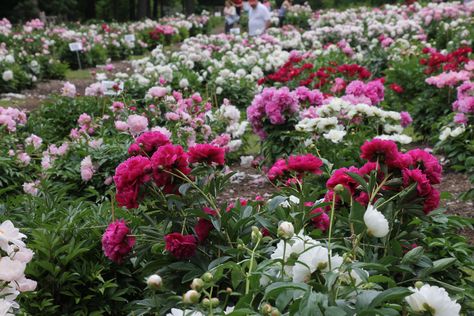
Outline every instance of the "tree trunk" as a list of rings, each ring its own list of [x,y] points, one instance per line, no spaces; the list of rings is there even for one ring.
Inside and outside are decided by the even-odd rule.
[[[158,0],[160,3],[160,16],[161,18],[164,17],[164,0]]]
[[[129,6],[128,4],[129,10],[129,16],[130,20],[135,20],[136,18],[135,11],[136,9],[135,4],[135,0],[129,0]]]
[[[142,19],[147,16],[147,6],[148,0],[138,0],[137,17],[138,20]]]
[[[152,17],[153,19],[157,19],[158,17],[158,1],[160,0],[153,0],[153,4]]]
[[[85,15],[86,19],[95,19],[96,17],[96,1],[94,0],[87,0],[85,10]]]

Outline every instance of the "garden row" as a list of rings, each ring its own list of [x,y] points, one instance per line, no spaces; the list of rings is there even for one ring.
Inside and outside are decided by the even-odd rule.
[[[68,68],[73,69],[92,67],[99,65],[104,65],[110,60],[122,60],[133,55],[141,55],[158,44],[168,45],[180,42],[190,36],[202,33],[209,33],[219,20],[214,17],[210,17],[206,11],[201,15],[167,17],[157,21],[148,20],[130,23],[109,23],[80,25],[75,23],[52,25],[46,25],[38,19],[31,20],[23,25],[14,26],[4,17],[0,22],[0,71],[2,75],[0,79],[0,93],[9,92],[17,92],[33,86],[38,80],[53,79],[63,79]]]
[[[323,11],[313,14],[307,31],[292,27],[272,29],[259,38],[229,35],[199,35],[185,39],[180,48],[169,52],[159,45],[147,57],[132,61],[133,74],[117,74],[113,84],[93,83],[81,97],[69,82],[53,99],[30,114],[12,108],[0,109],[0,186],[0,249],[1,311],[21,310],[32,314],[239,315],[462,315],[474,310],[472,247],[458,230],[472,227],[471,220],[448,214],[438,205],[447,195],[439,191],[443,168],[431,151],[413,146],[412,141],[424,139],[447,158],[444,167],[473,174],[474,64],[472,52],[474,6],[452,3],[387,7],[377,10],[361,8],[339,12]],[[231,167],[239,163],[260,169],[262,182],[270,182],[276,189],[270,198],[224,200],[219,197],[226,188],[235,184]],[[259,157],[248,156],[259,149]],[[463,196],[472,200],[472,192]]]

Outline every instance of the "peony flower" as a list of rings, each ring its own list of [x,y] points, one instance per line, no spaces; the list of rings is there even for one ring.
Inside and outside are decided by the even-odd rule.
[[[116,199],[119,205],[129,208],[134,208],[138,207],[137,200],[140,186],[144,183],[150,180],[150,175],[152,170],[150,161],[147,157],[137,156],[128,159],[120,164],[116,169],[115,174],[113,178],[117,189],[116,195]]]
[[[149,89],[146,95],[146,97],[151,98],[159,98],[163,97],[168,93],[168,89],[163,87],[156,86]]]
[[[434,188],[433,187],[431,191],[425,199],[423,206],[423,210],[425,214],[428,214],[439,206],[440,199],[440,195],[439,191]]]
[[[92,164],[91,158],[92,157],[88,156],[81,161],[80,166],[81,172],[81,176],[82,180],[87,182],[87,181],[91,180],[92,177],[94,173],[94,168]]]
[[[359,170],[355,167],[352,166],[348,168],[342,168],[335,170],[331,176],[326,183],[326,187],[331,190],[335,190],[333,189],[337,186],[336,185],[340,184],[346,188],[349,192],[354,193],[355,189],[358,185],[358,183],[351,177],[347,174],[347,172],[358,173]]]
[[[2,77],[3,81],[9,81],[13,80],[14,75],[12,71],[11,70],[7,70],[3,72]]]
[[[389,233],[389,224],[383,214],[376,209],[376,208],[369,204],[363,218],[364,222],[367,227],[367,231],[369,235],[376,237],[381,238],[385,236]]]
[[[413,121],[413,120],[408,112],[402,111],[401,113],[400,111],[401,120],[400,125],[405,128],[406,127],[410,125]]]
[[[20,279],[24,276],[24,272],[27,264],[18,260],[13,260],[7,256],[5,257],[0,257],[0,281],[4,281],[9,282],[14,281]]]
[[[429,194],[431,192],[432,188],[430,182],[424,173],[419,169],[415,169],[411,170],[407,169],[403,169],[402,171],[403,181],[403,185],[404,187],[408,187],[411,183],[417,183],[417,191],[420,196],[425,196]]]
[[[363,159],[374,162],[375,161],[384,162],[389,165],[394,162],[397,158],[398,154],[398,149],[396,144],[392,141],[383,140],[377,139],[372,139],[374,140],[364,142],[360,149],[361,153],[360,157]]]
[[[165,247],[167,251],[169,251],[175,258],[180,259],[187,259],[192,257],[195,255],[197,244],[195,237],[192,235],[183,235],[180,233],[171,233],[164,237],[166,245]]]
[[[468,123],[468,119],[466,115],[463,113],[457,113],[454,117],[454,122],[457,124],[466,124]]]
[[[129,150],[129,154],[133,154],[136,155],[141,153],[142,151],[151,156],[159,147],[166,145],[170,143],[169,137],[157,131],[153,132],[146,132],[142,134],[136,139],[135,143],[130,146]]]
[[[34,181],[36,182],[25,183],[24,182],[22,186],[24,191],[24,192],[33,196],[37,196],[39,192],[38,186],[39,182],[40,181]]]
[[[329,228],[330,222],[330,218],[322,208],[316,208],[311,211],[310,214],[315,216],[312,217],[311,220],[312,223],[315,228],[319,229],[324,232]]]
[[[22,292],[26,292],[33,291],[35,290],[37,286],[37,282],[33,280],[25,278],[24,276],[20,279],[15,281],[16,287],[18,291]]]
[[[5,220],[0,226],[0,249],[6,252],[9,252],[9,244],[12,244],[18,247],[23,248],[26,246],[22,239],[26,238],[26,235],[20,233],[19,229],[14,227],[13,223],[9,220]]]
[[[134,114],[129,116],[127,120],[127,124],[131,133],[135,135],[137,135],[142,133],[147,130],[148,124],[148,119],[145,117],[141,115],[136,115]]]
[[[432,155],[424,150],[420,149],[415,149],[407,152],[407,153],[412,159],[415,169],[416,167],[420,168],[427,177],[430,180],[431,184],[439,184],[441,181],[442,172],[442,168],[437,158]]]
[[[460,315],[461,306],[455,301],[451,299],[445,289],[437,286],[433,286],[426,284],[419,288],[410,288],[413,294],[405,298],[405,299],[412,310],[416,312],[428,312],[434,316],[453,316]]]
[[[215,146],[208,144],[198,144],[189,148],[188,152],[189,158],[189,163],[197,163],[195,162],[211,164],[224,165],[225,163],[225,149]]]
[[[61,89],[61,96],[72,97],[70,98],[75,97],[77,92],[76,87],[75,85],[69,82],[65,82],[62,88]]]
[[[199,218],[197,223],[194,229],[198,238],[199,242],[202,242],[206,240],[209,235],[210,232],[213,228],[214,227],[211,221],[205,218]],[[211,216],[216,216],[217,212],[207,207],[204,207],[203,210],[205,213]]]
[[[204,314],[198,311],[187,309],[183,311],[182,309],[172,308],[170,312],[171,313],[166,314],[166,316],[204,316]]]
[[[126,131],[129,127],[127,123],[123,121],[115,121],[115,128],[119,131]]]
[[[128,255],[135,244],[136,240],[134,236],[130,236],[130,230],[127,226],[124,220],[117,220],[109,224],[102,238],[102,248],[106,256],[111,260],[119,264],[123,261],[124,257]]]

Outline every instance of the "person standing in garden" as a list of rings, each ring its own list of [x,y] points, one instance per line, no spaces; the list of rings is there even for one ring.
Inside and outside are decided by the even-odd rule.
[[[282,27],[284,23],[285,18],[288,11],[291,7],[291,0],[284,0],[279,10],[279,26]]]
[[[225,33],[228,34],[230,30],[237,21],[239,17],[237,14],[236,9],[233,4],[232,1],[228,0],[225,3],[224,11],[225,23]]]
[[[243,6],[243,1],[241,0],[234,0],[232,1],[234,6],[235,6],[237,15],[240,17],[242,8]]]
[[[271,16],[269,11],[266,6],[265,6],[257,0],[248,0],[249,8],[249,15],[248,28],[248,32],[250,36],[257,36],[263,34],[270,25],[270,20]]]

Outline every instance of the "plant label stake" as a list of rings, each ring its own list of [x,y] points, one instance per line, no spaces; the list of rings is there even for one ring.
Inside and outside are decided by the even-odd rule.
[[[80,58],[79,51],[82,51],[83,47],[81,42],[76,42],[72,43],[69,43],[70,52],[71,51],[76,53],[76,55],[79,67],[79,69],[82,69],[81,61]]]

